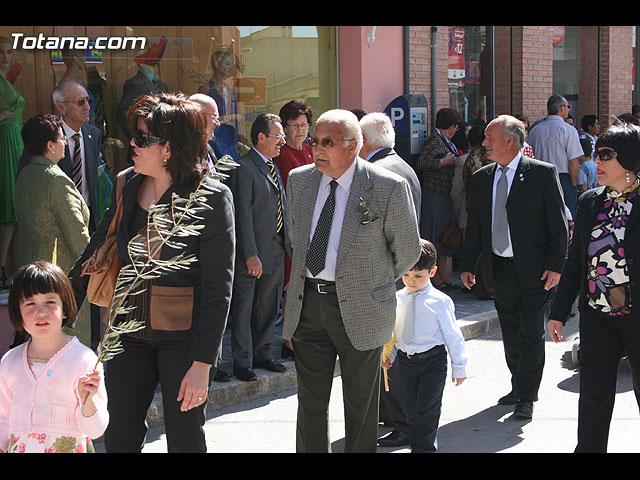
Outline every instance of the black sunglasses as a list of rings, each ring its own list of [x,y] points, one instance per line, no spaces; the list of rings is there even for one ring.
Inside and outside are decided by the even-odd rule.
[[[617,152],[616,152],[612,149],[608,148],[604,148],[600,150],[596,150],[594,153],[594,158],[599,157],[601,161],[608,161],[615,157],[617,157]]]
[[[161,137],[153,136],[145,132],[138,130],[133,137],[134,142],[137,147],[141,148],[145,148],[154,145],[167,142],[167,140]]]

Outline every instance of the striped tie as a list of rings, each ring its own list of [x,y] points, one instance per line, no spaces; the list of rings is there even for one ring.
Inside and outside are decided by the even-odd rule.
[[[73,157],[72,178],[78,190],[78,191],[82,192],[82,166],[80,144],[80,137],[78,133],[75,133],[72,137],[75,142]]]
[[[275,167],[274,163],[272,161],[268,161],[267,164],[269,168],[271,176],[275,183],[278,188],[278,205],[277,220],[276,233],[280,233],[282,229],[283,225],[283,212],[281,198],[281,194],[279,186],[278,177]]]

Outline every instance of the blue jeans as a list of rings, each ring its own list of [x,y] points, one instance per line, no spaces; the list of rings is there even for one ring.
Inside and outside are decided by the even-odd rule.
[[[571,184],[570,174],[566,173],[560,173],[559,175],[560,183],[563,193],[564,200],[565,204],[569,209],[573,218],[575,218],[575,212],[576,214],[578,195],[577,188]]]

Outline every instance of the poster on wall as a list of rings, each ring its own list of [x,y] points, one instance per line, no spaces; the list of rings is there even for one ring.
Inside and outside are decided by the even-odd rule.
[[[465,43],[465,32],[464,28],[450,27],[449,28],[448,68],[448,76],[449,80],[458,80],[466,78],[465,63],[465,53],[464,49]]]

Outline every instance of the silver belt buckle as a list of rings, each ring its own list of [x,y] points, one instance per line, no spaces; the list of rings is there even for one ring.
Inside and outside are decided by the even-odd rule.
[[[325,287],[327,285],[325,284],[318,283],[317,285],[316,283],[316,288],[318,293],[321,294],[327,294],[327,292],[321,290],[321,287]]]

